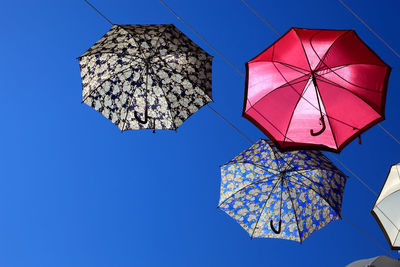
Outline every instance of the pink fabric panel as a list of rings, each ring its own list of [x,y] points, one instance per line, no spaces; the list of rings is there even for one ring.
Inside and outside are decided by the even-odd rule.
[[[254,119],[259,124],[271,134],[273,134],[277,141],[283,141],[292,113],[300,96],[299,96],[304,88],[307,80],[291,86],[285,86],[273,91],[265,97],[261,99],[256,103],[252,103],[253,107],[248,110],[246,114]]]
[[[345,33],[347,31],[325,30],[301,29],[295,29],[300,38],[307,56],[310,65],[313,70],[317,67],[320,62],[320,59],[322,59],[330,47],[338,37]]]
[[[308,87],[303,94],[293,112],[292,118],[288,128],[286,142],[294,142],[300,144],[311,144],[324,145],[333,149],[337,149],[330,125],[325,115],[324,117],[326,126],[326,130],[321,134],[317,136],[313,136],[309,133],[312,128],[315,132],[319,131],[322,127],[320,123],[320,113],[315,88],[310,78]],[[325,109],[322,102],[321,105],[322,113],[325,114]]]
[[[348,31],[336,40],[326,55],[321,68],[327,68],[325,67],[333,68],[339,66],[354,64],[372,64],[384,66],[388,66],[373,53],[357,36],[353,31]]]
[[[329,121],[336,140],[338,147],[359,130],[375,120],[382,117],[361,99],[350,92],[339,87],[331,85],[322,81],[318,81],[319,91],[327,113],[329,117]]]
[[[249,77],[248,83],[247,96],[251,103],[256,103],[259,99],[268,94],[273,90],[289,82],[304,76],[304,74],[278,63],[268,62],[256,62],[252,63],[249,63],[248,67],[249,69],[248,77]],[[246,106],[246,111],[251,107]]]
[[[360,97],[378,112],[383,112],[382,107],[383,90],[388,69],[387,67],[375,65],[357,64],[340,67],[329,70],[318,79],[327,79],[340,86],[345,88]]]
[[[274,61],[283,63],[291,65],[305,70],[309,70],[309,66],[305,55],[304,50],[298,37],[295,31],[292,29],[272,46],[263,52],[251,61],[249,62],[266,61]]]

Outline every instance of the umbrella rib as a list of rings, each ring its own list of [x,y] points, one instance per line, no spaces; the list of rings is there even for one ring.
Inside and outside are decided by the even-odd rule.
[[[379,205],[375,205],[376,208],[379,209],[380,213],[381,211],[382,213],[389,221],[396,229],[398,231],[400,231],[400,230],[390,218],[377,206]],[[399,191],[398,189],[397,191]],[[397,240],[397,237],[396,238]]]
[[[310,63],[306,52],[304,46],[300,37],[296,30],[293,31],[296,33],[296,37],[297,36],[300,43],[303,49],[304,55],[307,61],[308,65],[310,69],[310,71],[312,70],[311,65]]]
[[[276,91],[285,87],[290,86],[306,81],[308,79],[303,79],[309,75],[310,74],[306,74],[304,75],[299,77],[293,80],[289,81],[288,81],[282,76],[285,80],[286,83],[285,83],[274,89],[269,92],[259,99],[253,104],[248,100],[250,102],[251,106],[252,107],[253,107],[259,102],[268,96],[272,93]],[[279,71],[278,68],[277,70]]]
[[[277,186],[279,182],[279,179],[275,184],[268,197],[263,205],[262,209],[261,210],[260,214],[258,218],[252,233],[251,238],[253,238],[254,237],[254,233],[258,224],[259,221],[264,211],[264,209],[269,199],[272,195],[273,192]],[[281,179],[283,178],[279,177],[277,178],[281,178]],[[281,189],[282,191],[282,188]]]
[[[265,62],[266,63],[277,63],[287,67],[293,70],[303,74],[308,74],[311,72],[308,70],[306,70],[302,68],[286,63],[278,61],[272,60],[262,60],[260,61],[252,61],[247,63],[249,64],[258,63],[262,62],[261,63]]]
[[[164,66],[167,66],[173,73],[184,74],[184,77],[194,85],[201,89],[204,93],[205,95],[209,97],[197,83],[192,81],[189,77],[189,74],[187,73],[185,68],[183,68],[181,69],[185,72],[184,73],[180,73],[178,72],[173,68],[159,55],[156,56],[166,65]]]
[[[153,72],[155,80],[156,78],[157,80],[160,85],[160,87],[162,91],[166,102],[168,107],[168,110],[170,114],[172,123],[173,123],[175,131],[177,129],[174,118],[172,114],[172,109],[170,105],[170,103],[167,98],[166,95],[165,90],[164,92],[163,86],[164,86],[160,78],[155,74],[155,69],[154,71],[153,66],[150,66]]]
[[[284,137],[284,134],[272,123],[261,113],[253,106],[251,106],[251,109],[253,109],[266,121],[274,128]],[[290,140],[294,142],[294,141],[289,138],[288,139]]]
[[[226,201],[230,199],[239,192],[249,187],[249,186],[265,182],[269,180],[269,179],[272,181],[276,179],[278,179],[280,178],[276,176],[272,179],[270,179],[272,177],[265,178],[248,184],[242,187],[233,193],[217,206],[217,208],[222,206]]]
[[[165,32],[169,26],[166,26],[162,32],[161,30],[158,36],[158,39],[157,39],[155,47],[154,46],[155,52],[152,47],[150,48],[153,52],[153,58],[158,51],[159,53],[159,45],[161,37]]]
[[[330,73],[331,72],[332,72],[340,78],[351,84],[353,83],[351,83],[349,82],[341,76],[339,74],[335,73],[335,71],[351,66],[364,65],[371,66],[375,66],[383,68],[387,68],[387,66],[383,65],[376,64],[370,63],[351,63],[343,65],[334,66],[330,67],[323,63],[326,67],[315,72],[318,72],[326,70],[330,70],[330,72],[319,74],[318,75],[322,77],[322,76]],[[353,84],[355,86],[365,90],[381,92],[378,90],[372,89],[356,85],[357,84]]]
[[[279,171],[281,172],[281,171],[284,166],[281,166],[279,163],[278,156],[276,155],[280,152],[276,151],[277,150],[275,146],[270,146],[273,153],[272,153],[274,156],[278,166]],[[286,165],[286,162],[283,158],[282,156],[280,157],[279,158],[283,160]]]
[[[80,60],[84,57],[86,57],[96,55],[109,54],[118,55],[116,56],[130,57],[134,59],[142,59],[141,57],[134,55],[126,53],[121,53],[111,52],[113,51],[107,52],[100,51],[98,52],[89,54],[80,56],[79,58],[78,56],[78,60]]]
[[[187,69],[186,67],[181,69],[184,70],[184,75],[191,83],[195,85],[201,89],[203,89],[197,83],[192,81],[189,76],[189,73],[187,73]],[[159,54],[156,54],[153,50],[154,54],[154,58],[156,55],[165,65],[169,67],[172,72],[176,72],[176,70],[169,65]],[[194,51],[190,51],[188,52],[195,53]],[[189,65],[186,62],[185,66]],[[163,33],[164,33],[166,29],[162,32]],[[205,94],[206,95],[207,95],[203,90],[202,90]],[[206,53],[207,54],[205,51],[201,50],[202,51]],[[182,33],[179,34],[182,35]],[[181,74],[183,73],[178,73]]]
[[[299,174],[305,179],[311,182],[312,185],[316,186],[317,182],[315,182],[306,176],[300,173],[297,174]],[[301,181],[298,177],[292,175],[288,175],[288,176],[296,179],[296,181],[300,181],[304,186],[308,186],[306,184]],[[328,186],[325,186],[325,185],[321,183],[323,187],[328,187],[330,191],[334,191],[333,190],[332,186],[328,183]],[[318,192],[314,189],[313,189],[316,193],[322,196],[320,192]],[[326,199],[325,201],[327,201]]]
[[[290,181],[294,183],[292,184],[299,185],[297,186],[302,187],[306,189],[309,189],[315,192],[322,200],[326,202],[327,205],[333,209],[332,207],[326,199],[319,193],[314,189],[312,187],[306,186],[306,185],[302,183],[303,184],[300,184],[294,181]],[[312,209],[311,214],[314,214],[314,211],[315,205],[312,205]],[[338,214],[339,214],[340,217],[340,213],[335,210],[334,211]],[[297,197],[297,192],[296,195]]]
[[[396,233],[396,238],[394,239],[393,246],[395,244],[398,238],[400,231],[398,231],[397,235]]]
[[[336,67],[339,69],[332,70],[334,69],[328,66],[321,60],[321,61],[331,72],[344,81],[358,88],[363,89],[367,91],[375,92],[379,92],[381,91],[377,90],[360,86],[349,81],[344,78],[335,72],[338,70],[342,68],[343,68],[353,65],[360,65],[362,64],[350,64]],[[322,77],[327,80],[333,83],[338,84],[328,79],[323,77],[324,74],[320,75],[319,75],[316,73],[319,77]],[[365,64],[365,62],[363,65],[375,65],[373,64]],[[381,66],[384,68],[387,68],[383,66]],[[375,66],[379,66],[381,65],[377,65]],[[342,67],[340,68],[338,67]]]
[[[206,105],[209,107],[211,106],[208,106],[208,103],[212,101],[212,100],[212,98],[211,98],[205,93],[203,94],[205,95],[197,94],[204,98],[206,103],[199,108],[199,109]],[[182,84],[172,80],[172,84],[180,84],[180,85]],[[186,118],[185,119],[185,120],[191,117],[194,113],[190,113],[188,117]],[[164,90],[163,87],[160,87],[164,94],[165,95],[166,95]],[[196,86],[200,88],[197,84],[192,82],[193,85],[194,83],[194,87]],[[172,109],[173,108],[170,108],[170,112]],[[168,100],[167,103],[169,103]],[[211,99],[210,101],[209,99],[210,99]],[[165,72],[165,69],[164,70]]]
[[[314,168],[306,169],[296,170],[296,172],[300,174],[302,172],[306,172],[311,171],[320,170],[320,168],[316,167]],[[330,171],[335,173],[339,171],[335,169],[333,169],[330,167],[324,167],[324,168],[329,170]]]
[[[89,92],[88,92],[87,96],[83,99],[81,103],[85,102],[87,98],[91,96],[93,93],[94,92],[98,90],[105,82],[109,81],[115,77],[115,76],[128,70],[130,70],[134,71],[131,65],[128,66],[128,67],[118,72],[113,74],[109,77],[103,81],[94,89]]]
[[[327,204],[330,207],[340,216],[341,216],[340,214],[341,212],[337,210],[334,209],[328,201],[321,193],[316,191],[312,186],[309,186],[305,184],[300,180],[296,180],[296,181],[291,180],[293,183],[303,187],[307,189],[309,189],[313,191],[323,199]],[[293,178],[295,178],[292,176],[288,176]],[[301,184],[297,183],[300,182]]]
[[[146,61],[146,58],[144,53],[141,48],[141,47],[137,41],[136,40],[133,34],[130,33],[129,30],[126,29],[120,25],[118,25],[116,26],[121,28],[130,35],[132,39],[138,48],[139,52],[141,55],[143,60]]]
[[[279,169],[281,169],[278,158],[276,154],[278,153],[275,151],[273,146],[270,146],[272,151],[273,157],[274,155],[275,160],[277,163]]]
[[[229,163],[229,164],[227,163],[220,166],[226,166],[238,164],[250,164],[255,166],[264,171],[267,171],[273,174],[272,172],[279,172],[279,170],[275,170],[264,166],[259,164],[256,164],[252,162],[237,162],[233,163]]]
[[[293,116],[298,105],[300,101],[311,84],[311,80],[309,78],[309,80],[300,97],[299,97],[295,106],[292,113],[287,127],[284,138],[283,143],[284,145],[286,138],[287,134],[290,127],[291,122],[293,118]]]
[[[398,165],[395,166],[395,167],[397,171],[399,180],[400,180],[400,171],[399,173]]]
[[[317,66],[316,69],[320,69],[319,68],[322,62],[325,66],[326,64],[324,62],[324,61],[331,49],[337,41],[338,40],[344,36],[345,35],[349,33],[351,31],[346,31],[344,32],[339,36],[335,39],[326,51],[322,58],[321,59],[317,53],[317,57],[318,57],[320,61]],[[311,46],[315,53],[316,53],[312,45],[311,43]]]
[[[129,111],[129,107],[130,109],[133,100],[133,96],[137,88],[138,87],[136,81],[134,87],[133,85],[130,92],[131,94],[131,96],[128,102],[128,104],[126,108],[126,114],[123,125],[121,131],[124,131],[125,125],[128,117]],[[143,69],[140,72],[140,76],[138,80],[139,82],[142,79]],[[121,109],[120,116],[122,111]]]
[[[299,234],[300,243],[302,243],[302,238],[300,234],[300,229],[298,221],[297,214],[293,200],[290,192],[289,185],[288,181],[286,181],[288,193],[289,195],[289,197],[291,201],[294,213],[297,226]],[[298,199],[297,193],[295,188],[296,198]]]
[[[359,96],[350,90],[332,81],[325,78],[323,79],[318,79],[320,82],[324,82],[336,87],[337,87],[343,90],[347,91],[354,96],[359,99],[372,109],[379,114],[381,113],[376,110],[363,99]],[[321,97],[322,99],[322,96]]]

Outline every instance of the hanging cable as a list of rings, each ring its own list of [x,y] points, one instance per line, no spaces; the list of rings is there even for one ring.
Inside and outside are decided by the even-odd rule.
[[[270,24],[255,10],[244,0],[240,0],[251,10],[266,24],[279,36],[281,36],[277,30]]]
[[[395,51],[389,44],[374,31],[367,23],[363,20],[348,6],[341,0],[337,0],[350,12],[365,26],[379,39],[393,52],[396,56],[400,58],[400,54]]]
[[[347,218],[342,215],[341,217],[345,219],[348,222],[354,227],[357,229],[372,241],[384,251],[388,256],[392,257],[391,253],[390,251],[386,249],[382,246],[374,239],[364,231],[360,228],[357,226]]]
[[[241,131],[230,122],[223,116],[213,108],[207,104],[207,106],[219,116],[234,129],[245,138],[251,143],[254,144],[254,142]]]
[[[332,153],[329,154],[337,161],[348,171],[356,178],[357,178],[359,182],[363,184],[366,188],[376,196],[378,196],[378,194],[369,186],[357,175],[351,170],[342,162]]]
[[[399,144],[400,144],[400,141],[396,138],[388,131],[379,123],[378,126],[389,135]]]
[[[206,40],[196,31],[188,24],[175,12],[170,8],[161,0],[158,1],[160,2],[173,14],[182,22],[194,33],[202,40],[212,49],[219,55],[230,65],[238,72],[244,77],[245,77],[244,73],[243,73],[237,68],[225,57],[215,48]]]
[[[114,24],[106,17],[95,7],[88,1],[87,0],[83,0],[91,7],[100,15],[107,21],[112,25],[116,25]]]

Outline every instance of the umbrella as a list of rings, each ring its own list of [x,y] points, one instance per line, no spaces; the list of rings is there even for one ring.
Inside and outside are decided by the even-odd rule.
[[[252,122],[268,136],[283,151],[302,149],[315,149],[339,152],[350,142],[372,126],[384,119],[386,94],[389,76],[391,68],[386,64],[351,30],[323,30],[292,28],[272,45],[246,64],[246,85],[243,112],[243,116]]]
[[[194,43],[173,25],[115,25],[86,52],[79,59],[83,89],[82,94],[83,102],[100,112],[105,117],[110,120],[122,130],[135,129],[165,129],[176,130],[182,123],[203,106],[212,101],[211,78],[212,57]]]
[[[340,217],[342,198],[345,184],[347,177],[327,158],[320,151],[312,151],[280,152],[271,141],[262,139],[221,167],[221,186],[219,207],[238,222],[252,237],[263,237],[287,239],[301,242],[312,233]]]
[[[348,265],[345,266],[347,267],[400,267],[400,262],[397,260],[390,258],[386,256],[382,255],[383,256],[380,256],[368,259],[359,260],[352,263]]]
[[[399,206],[400,200],[400,163],[392,166],[388,174],[387,178],[381,191],[371,211],[386,237],[392,249],[400,250],[400,210]]]

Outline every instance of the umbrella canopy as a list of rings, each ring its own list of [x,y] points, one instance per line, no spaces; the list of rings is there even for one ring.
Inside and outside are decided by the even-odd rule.
[[[221,167],[221,186],[219,207],[238,222],[252,237],[282,238],[301,242],[312,233],[340,217],[342,198],[345,184],[347,177],[327,158],[320,151],[302,151],[281,153],[271,141],[262,139]]]
[[[388,241],[392,249],[400,250],[400,205],[399,207],[400,199],[400,163],[392,166],[382,189],[375,203],[371,212],[380,226]]]
[[[400,267],[400,262],[397,260],[390,258],[386,256],[382,255],[383,256],[380,256],[368,259],[359,260],[352,263],[348,265],[345,266],[347,267]]]
[[[176,130],[183,122],[204,105],[212,101],[211,78],[212,57],[194,43],[173,25],[115,25],[107,33],[79,58],[83,89],[82,94],[83,102],[97,110],[116,125],[123,131],[129,129],[165,129]]]
[[[283,151],[302,149],[318,149],[339,152],[350,142],[363,132],[384,119],[386,91],[391,68],[386,64],[351,30],[324,30],[292,28],[272,45],[246,64],[246,85],[243,112],[243,116],[251,121],[269,137]]]

